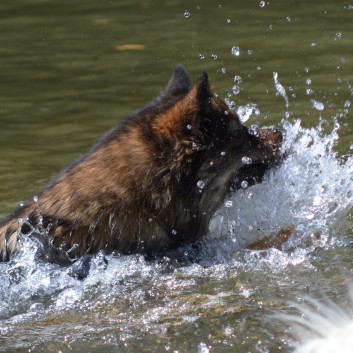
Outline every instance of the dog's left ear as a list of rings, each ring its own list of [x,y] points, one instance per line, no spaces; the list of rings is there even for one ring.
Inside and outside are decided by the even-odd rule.
[[[190,102],[190,105],[194,107],[195,111],[197,111],[197,114],[195,114],[195,118],[199,121],[195,124],[199,125],[203,123],[202,122],[206,117],[211,108],[211,104],[212,94],[208,80],[207,72],[203,71],[191,89],[187,96]]]
[[[211,101],[212,93],[209,86],[208,76],[206,72],[203,71],[194,85],[190,91],[188,95],[198,106],[199,110],[200,113],[204,112],[210,105]]]
[[[162,97],[168,95],[184,95],[179,100],[164,112],[153,119],[152,128],[161,141],[177,143],[181,146],[184,142],[189,143],[193,137],[201,135],[200,128],[208,118],[211,107],[211,102],[212,94],[209,87],[208,76],[206,72],[202,72],[195,84],[190,88],[190,80],[184,68],[179,64],[175,70],[173,75],[168,84],[166,89],[162,93]]]
[[[178,64],[175,69],[164,91],[163,92],[164,95],[169,95],[176,96],[180,95],[185,94],[191,89],[191,82],[188,74],[183,65],[179,64]]]

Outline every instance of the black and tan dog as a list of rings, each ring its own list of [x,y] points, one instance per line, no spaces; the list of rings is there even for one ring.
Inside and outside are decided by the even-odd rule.
[[[281,132],[271,129],[259,129],[256,134],[251,134],[247,128],[241,124],[236,113],[210,91],[207,74],[203,72],[195,84],[191,85],[188,74],[182,66],[178,65],[164,91],[153,101],[130,116],[125,121],[102,136],[89,152],[58,174],[38,195],[38,200],[29,202],[0,223],[0,259],[7,262],[21,245],[20,238],[28,236],[36,238],[41,245],[41,254],[47,261],[67,265],[84,256],[102,251],[108,253],[115,251],[125,254],[142,253],[152,256],[158,256],[183,245],[195,243],[207,232],[210,219],[230,192],[240,187],[242,180],[252,184],[260,181],[267,169],[280,159]]]

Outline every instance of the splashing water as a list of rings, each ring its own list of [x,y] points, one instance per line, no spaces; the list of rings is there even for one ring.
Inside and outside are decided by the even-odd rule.
[[[285,105],[287,109],[289,104],[287,93],[286,95],[286,93],[285,89],[282,85],[278,80],[278,74],[277,72],[273,72],[274,86],[275,84],[276,92],[277,92],[276,94],[283,97],[285,101]]]
[[[51,264],[44,264],[35,259],[37,244],[29,238],[22,238],[20,251],[12,261],[1,265],[0,280],[0,331],[11,336],[18,328],[18,323],[23,322],[25,326],[34,320],[43,320],[44,327],[51,318],[62,323],[56,326],[58,331],[44,338],[49,342],[67,334],[67,321],[71,321],[78,338],[82,337],[90,331],[82,329],[81,320],[90,320],[92,311],[101,318],[97,325],[100,331],[112,326],[112,322],[119,327],[120,321],[125,333],[131,326],[135,336],[146,325],[158,332],[172,328],[176,323],[197,321],[205,312],[204,308],[212,308],[226,312],[230,310],[228,298],[234,298],[234,289],[228,292],[215,290],[215,295],[201,295],[198,286],[208,278],[219,281],[225,278],[235,278],[240,271],[267,269],[272,273],[288,269],[289,265],[299,265],[310,270],[314,268],[308,256],[314,247],[328,247],[341,241],[346,218],[353,204],[353,159],[349,156],[343,160],[338,158],[334,148],[338,138],[338,123],[330,133],[325,136],[321,124],[315,129],[304,129],[299,120],[294,122],[283,121],[284,137],[283,151],[286,156],[282,164],[268,173],[262,183],[238,191],[226,200],[223,207],[215,214],[210,226],[210,233],[201,243],[201,257],[200,262],[177,268],[168,262],[148,262],[141,255],[121,256],[108,256],[108,268],[104,270],[104,265],[99,257],[93,260],[92,269],[83,282],[69,276],[68,269]],[[261,251],[243,249],[248,245],[269,236],[275,236],[281,229],[292,229],[292,235],[281,250],[273,249]],[[240,295],[252,297],[256,292],[256,287],[239,289]],[[201,342],[196,349],[206,351],[208,345]],[[22,347],[26,347],[26,335]],[[311,234],[319,234],[318,239]]]
[[[229,245],[233,244],[232,251],[245,247],[267,236],[275,235],[282,230],[293,229],[293,234],[288,242],[284,244],[284,249],[300,247],[304,248],[313,241],[313,235],[319,235],[321,245],[334,241],[335,236],[344,232],[345,220],[353,204],[353,159],[350,155],[345,161],[338,159],[334,147],[338,139],[337,124],[329,135],[323,135],[321,124],[317,129],[305,129],[301,127],[301,123],[298,119],[295,123],[284,122],[285,139],[283,148],[283,152],[287,156],[280,167],[270,172],[263,182],[245,190],[241,190],[226,201],[227,205],[218,211],[211,224],[211,234],[227,237],[227,245],[229,253]],[[231,200],[233,207],[228,207]]]
[[[260,111],[257,105],[252,103],[251,103],[244,106],[239,106],[237,110],[236,111],[238,116],[242,124],[249,120],[250,116],[254,114],[255,115],[257,116],[260,115]]]

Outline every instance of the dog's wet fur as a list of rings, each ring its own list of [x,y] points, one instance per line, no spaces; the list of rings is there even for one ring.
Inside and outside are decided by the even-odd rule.
[[[117,252],[123,254],[142,253],[149,257],[158,257],[187,244],[194,244],[207,233],[210,219],[223,202],[226,196],[241,187],[243,180],[250,185],[260,182],[267,169],[279,162],[282,134],[276,129],[258,129],[255,133],[241,124],[236,113],[210,90],[207,73],[203,72],[193,86],[183,66],[178,65],[166,87],[158,97],[102,136],[94,146],[81,158],[59,173],[38,195],[38,199],[30,201],[10,215],[0,223],[0,259],[8,262],[21,245],[20,238],[28,236],[37,239],[40,245],[40,257],[47,261],[67,266],[83,256],[89,257],[100,252],[107,254]],[[242,157],[251,157],[247,161]]]

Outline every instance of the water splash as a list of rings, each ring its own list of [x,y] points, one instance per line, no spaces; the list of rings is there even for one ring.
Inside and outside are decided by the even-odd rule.
[[[311,99],[311,101],[313,108],[319,111],[325,110],[324,109],[325,107],[323,103],[315,100],[313,99]]]
[[[306,129],[301,126],[301,122],[298,120],[292,123],[285,121],[283,123],[285,137],[283,151],[286,156],[281,166],[268,174],[263,182],[245,190],[240,190],[226,201],[232,201],[233,207],[224,207],[220,209],[211,224],[211,233],[217,237],[227,236],[228,249],[226,253],[238,250],[265,237],[278,234],[281,230],[292,229],[293,234],[289,241],[284,244],[284,249],[308,248],[312,245],[323,245],[345,232],[345,222],[347,215],[353,206],[353,156],[347,156],[344,160],[337,157],[334,148],[337,142],[339,125],[337,121],[330,134],[325,135],[322,128],[322,123],[315,129]],[[231,244],[232,250],[228,250]]]
[[[232,55],[237,57],[238,56],[240,55],[240,48],[237,46],[233,46],[231,49],[231,53]]]
[[[241,122],[244,123],[249,120],[250,116],[254,114],[255,115],[257,116],[260,115],[260,111],[257,105],[252,103],[251,103],[244,106],[239,106],[237,110],[236,109],[237,115],[238,115]]]
[[[29,238],[23,238],[19,253],[10,263],[1,264],[0,279],[0,318],[13,318],[12,320],[32,320],[33,316],[49,312],[60,312],[64,309],[79,308],[83,305],[94,305],[99,306],[102,301],[109,302],[113,297],[129,298],[131,292],[143,287],[150,288],[152,284],[163,292],[166,285],[170,286],[166,292],[180,290],[193,284],[199,278],[209,277],[220,278],[230,272],[234,277],[238,269],[245,267],[252,270],[268,268],[272,272],[285,270],[290,265],[300,265],[310,269],[314,268],[308,256],[313,247],[328,246],[340,238],[344,231],[346,217],[353,204],[353,157],[347,156],[343,159],[339,158],[334,150],[338,137],[338,121],[329,134],[325,134],[321,122],[317,128],[305,129],[298,120],[294,122],[283,121],[283,125],[285,138],[283,148],[286,157],[281,166],[269,173],[261,184],[245,188],[228,198],[212,220],[209,236],[203,240],[200,263],[205,267],[195,263],[177,270],[169,263],[160,263],[148,262],[141,256],[108,256],[108,269],[103,270],[98,259],[94,260],[90,274],[83,282],[70,277],[67,269],[51,264],[44,264],[35,259],[37,244]],[[243,250],[246,246],[265,237],[277,234],[279,230],[293,228],[293,235],[284,246],[284,251],[273,249],[263,251]],[[189,317],[189,309],[185,308],[185,315]],[[319,239],[310,236],[319,233]],[[138,303],[142,298],[134,298]],[[169,311],[166,315],[175,315]],[[246,158],[245,163],[251,161]]]
[[[286,108],[288,108],[289,102],[288,103],[288,98],[284,87],[282,85],[278,80],[278,74],[277,72],[273,72],[274,86],[275,84],[276,92],[277,92],[276,94],[283,97],[285,101]]]

